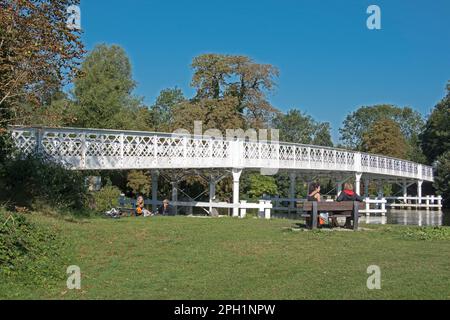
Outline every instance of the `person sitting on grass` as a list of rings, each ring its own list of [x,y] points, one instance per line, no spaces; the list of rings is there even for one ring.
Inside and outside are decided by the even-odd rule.
[[[145,202],[143,196],[138,196],[136,204],[135,216],[141,216],[148,217],[152,215],[152,213],[148,210],[145,207]]]
[[[345,183],[344,186],[344,190],[341,192],[336,200],[337,202],[348,201],[355,201],[362,202],[363,198],[355,192],[353,190],[353,185],[350,183]],[[349,228],[351,227],[351,222],[352,218],[348,217],[347,216],[346,221],[344,227]]]
[[[170,206],[168,198],[163,201],[163,205],[158,208],[158,214],[161,215],[166,216],[173,215],[173,208]]]

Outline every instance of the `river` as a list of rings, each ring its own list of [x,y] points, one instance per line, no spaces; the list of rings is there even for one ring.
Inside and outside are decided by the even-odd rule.
[[[360,221],[364,223],[373,224],[396,224],[407,225],[430,226],[450,226],[450,210],[446,209],[442,211],[434,210],[410,210],[396,209],[392,209],[388,211],[385,217],[379,216],[361,217]]]

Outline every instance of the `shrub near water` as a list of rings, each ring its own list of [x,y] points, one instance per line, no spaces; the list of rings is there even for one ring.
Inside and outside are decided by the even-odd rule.
[[[21,282],[24,285],[37,285],[44,286],[61,279],[65,276],[64,269],[64,260],[62,252],[63,242],[56,231],[48,227],[44,227],[32,223],[23,215],[8,212],[4,210],[0,209],[0,289],[8,284]],[[0,295],[5,293],[1,289]]]

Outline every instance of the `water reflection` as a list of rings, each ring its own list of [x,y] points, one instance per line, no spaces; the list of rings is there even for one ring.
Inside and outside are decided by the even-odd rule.
[[[450,226],[450,211],[424,210],[412,210],[392,209],[388,211],[387,216],[379,216],[361,217],[361,221],[370,224],[398,224],[407,225],[430,226]]]

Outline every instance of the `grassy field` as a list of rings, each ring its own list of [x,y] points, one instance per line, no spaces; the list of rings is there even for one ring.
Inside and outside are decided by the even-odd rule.
[[[15,283],[4,283],[0,285],[0,298],[67,299],[401,299],[450,299],[450,228],[409,228],[401,226],[363,226],[367,230],[355,232],[323,231],[291,231],[297,221],[285,220],[233,219],[229,218],[207,219],[183,217],[129,218],[114,220],[97,218],[82,220],[68,220],[32,215],[31,220],[58,230],[63,235],[66,244],[64,252],[68,264],[80,266],[82,273],[82,290],[68,291],[64,279],[44,287]],[[381,268],[382,290],[368,290],[366,284],[368,276],[366,268],[370,265],[377,265]],[[65,268],[60,271],[65,276]]]

